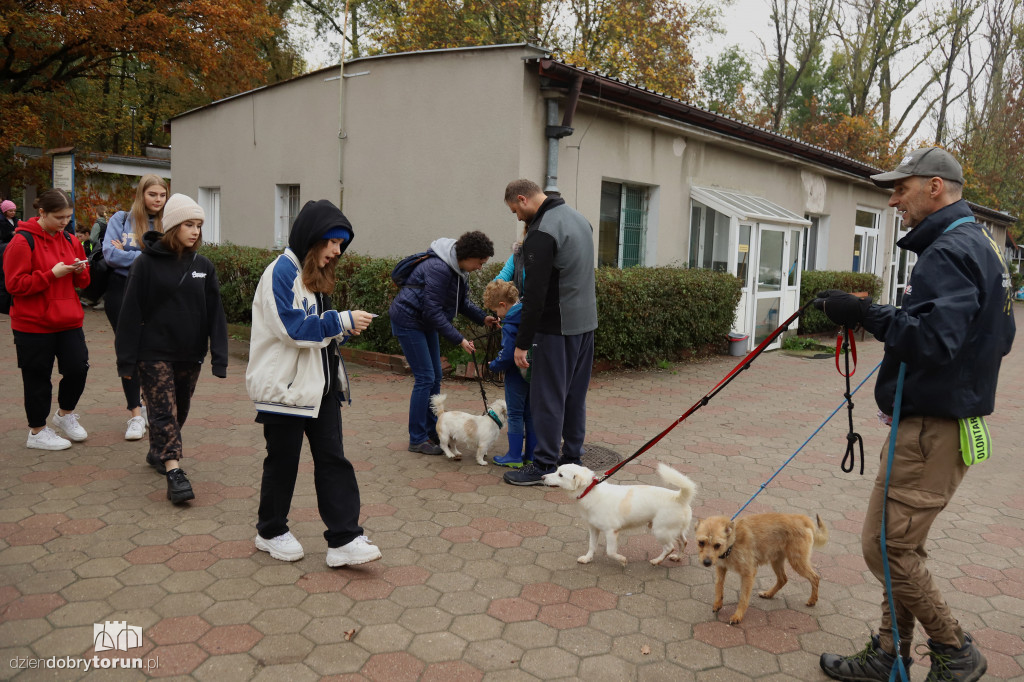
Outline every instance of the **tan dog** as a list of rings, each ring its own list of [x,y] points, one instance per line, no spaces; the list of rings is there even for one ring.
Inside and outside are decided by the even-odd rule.
[[[714,613],[722,609],[724,581],[729,570],[739,573],[741,578],[739,603],[729,623],[736,624],[741,622],[749,605],[758,567],[770,563],[776,576],[776,583],[770,590],[758,593],[761,598],[771,599],[787,582],[784,564],[787,559],[796,572],[810,581],[812,590],[806,606],[813,606],[818,599],[819,576],[810,563],[813,547],[823,547],[828,541],[828,530],[818,516],[816,525],[808,516],[799,514],[766,513],[744,517],[735,522],[724,516],[713,516],[699,522],[695,535],[701,560],[705,567],[716,566]]]
[[[458,449],[458,443],[470,447],[475,447],[477,464],[486,465],[485,457],[490,447],[499,435],[502,427],[507,420],[507,409],[505,401],[501,399],[496,400],[489,405],[489,410],[496,415],[501,425],[488,415],[478,416],[456,411],[445,411],[444,407],[446,394],[438,394],[431,397],[431,407],[437,418],[436,426],[440,447],[449,459],[461,459],[461,453]]]
[[[608,482],[599,483],[579,501],[583,518],[589,529],[589,551],[576,561],[587,564],[594,558],[600,532],[605,535],[607,555],[625,567],[627,558],[618,553],[618,532],[626,529],[647,526],[662,545],[662,554],[649,561],[657,566],[667,558],[678,561],[686,543],[686,535],[692,516],[690,504],[696,492],[696,484],[686,476],[664,463],[659,463],[657,469],[661,479],[679,490],[647,485],[618,485]],[[559,487],[578,495],[589,486],[596,476],[592,470],[577,464],[562,464],[555,472],[543,475],[542,480],[545,485]]]

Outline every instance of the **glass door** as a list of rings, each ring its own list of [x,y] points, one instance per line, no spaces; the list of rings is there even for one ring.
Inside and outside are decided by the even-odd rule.
[[[756,280],[754,308],[754,345],[760,344],[780,325],[780,313],[783,301],[782,297],[783,289],[789,274],[786,261],[786,229],[778,228],[761,225],[759,229]],[[782,343],[778,339],[767,348],[777,348]]]

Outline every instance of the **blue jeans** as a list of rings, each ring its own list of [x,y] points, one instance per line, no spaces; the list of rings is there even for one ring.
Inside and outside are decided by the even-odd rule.
[[[414,375],[414,385],[410,400],[408,428],[410,444],[419,444],[432,437],[436,439],[436,417],[430,409],[430,396],[440,393],[442,374],[438,333],[434,330],[429,331],[400,327],[392,323],[392,333],[398,339],[404,355]]]
[[[515,366],[504,373],[504,387],[508,416],[507,421],[509,434],[522,434],[526,432],[533,432],[533,425],[529,402],[530,392],[530,385],[523,379],[519,369]]]

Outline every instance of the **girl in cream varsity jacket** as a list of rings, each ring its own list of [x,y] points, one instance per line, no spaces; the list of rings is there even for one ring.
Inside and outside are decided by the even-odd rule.
[[[367,328],[373,317],[365,311],[333,311],[329,295],[334,291],[337,260],[353,239],[353,228],[343,213],[328,201],[307,202],[294,221],[289,238],[289,248],[265,269],[253,301],[253,321],[246,384],[257,410],[257,422],[263,425],[267,454],[264,461],[255,547],[284,562],[303,558],[305,550],[288,529],[288,515],[295,484],[303,436],[308,440],[314,463],[314,478],[320,514],[326,526],[327,562],[331,567],[359,564],[381,558],[380,551],[369,542],[358,523],[360,500],[354,469],[343,453],[341,403],[349,400],[349,383],[338,350],[338,342]]]

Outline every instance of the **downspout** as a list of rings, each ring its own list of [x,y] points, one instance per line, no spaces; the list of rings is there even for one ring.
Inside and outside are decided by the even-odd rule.
[[[566,108],[562,124],[558,125],[558,106],[557,95],[550,91],[543,93],[546,99],[546,112],[547,116],[545,133],[547,138],[547,166],[544,192],[560,195],[557,183],[559,153],[559,140],[572,134],[574,130],[571,126],[582,85],[583,75],[579,74],[571,86],[566,104]]]
[[[345,127],[345,54],[347,35],[347,23],[349,12],[349,4],[346,0],[342,24],[342,39],[339,63],[339,126],[338,139],[339,149],[338,153],[339,165],[339,198],[338,205],[340,209],[344,211],[344,146],[347,135]]]

